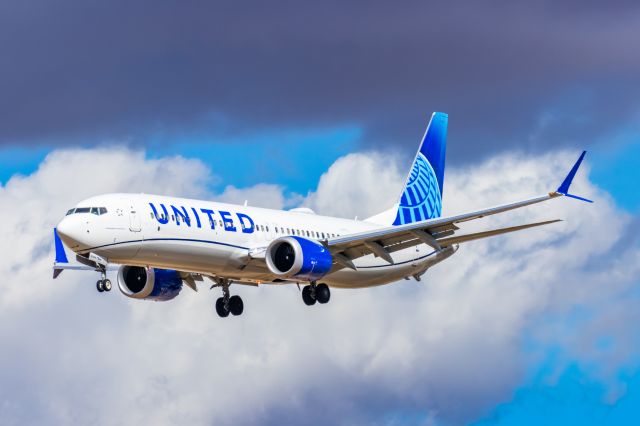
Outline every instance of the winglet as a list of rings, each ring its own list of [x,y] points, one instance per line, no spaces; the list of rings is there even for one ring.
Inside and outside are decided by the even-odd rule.
[[[572,198],[592,203],[593,201],[588,199],[571,194],[569,194],[569,188],[575,175],[581,164],[586,154],[584,150],[578,159],[561,184],[556,191],[559,194]]]

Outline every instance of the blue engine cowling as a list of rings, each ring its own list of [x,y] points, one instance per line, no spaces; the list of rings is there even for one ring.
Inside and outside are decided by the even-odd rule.
[[[288,236],[276,239],[268,245],[265,255],[267,266],[271,272],[281,278],[308,281],[315,281],[323,277],[331,270],[333,261],[332,257],[328,249],[318,242],[295,236]]]
[[[117,281],[120,290],[124,295],[132,298],[159,301],[165,301],[173,299],[178,295],[182,288],[182,279],[178,271],[134,266],[120,266],[118,273]]]

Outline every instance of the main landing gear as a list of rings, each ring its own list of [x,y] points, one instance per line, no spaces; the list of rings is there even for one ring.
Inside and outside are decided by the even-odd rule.
[[[216,311],[219,316],[224,318],[231,314],[234,316],[238,316],[242,314],[244,309],[243,302],[240,296],[236,295],[230,296],[229,287],[232,281],[225,279],[216,279],[216,284],[212,285],[211,289],[217,287],[221,287],[223,292],[223,296],[217,299],[215,305]]]
[[[302,289],[302,299],[307,306],[315,305],[316,301],[321,304],[326,304],[330,299],[330,290],[327,284],[322,283],[317,285],[316,282],[311,282],[311,284],[306,286]]]
[[[111,281],[110,280],[106,278],[106,271],[101,271],[102,277],[101,275],[101,279],[97,281],[96,286],[98,292],[107,292],[111,291],[112,287]]]

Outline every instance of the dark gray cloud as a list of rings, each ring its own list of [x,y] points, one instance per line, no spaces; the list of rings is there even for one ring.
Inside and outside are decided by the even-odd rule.
[[[445,110],[451,114],[451,154],[459,159],[497,150],[512,142],[531,150],[558,144],[587,144],[616,129],[630,124],[640,108],[640,8],[635,3],[563,2],[532,2],[451,3],[415,1],[403,2],[295,2],[121,1],[103,2],[93,1],[21,2],[10,0],[0,4],[0,143],[6,144],[122,138],[143,142],[147,136],[224,135],[283,127],[315,127],[355,124],[363,126],[366,143],[384,146],[391,144],[415,145],[430,110]]]

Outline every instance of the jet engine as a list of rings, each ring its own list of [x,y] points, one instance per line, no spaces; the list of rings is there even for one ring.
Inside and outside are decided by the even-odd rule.
[[[271,272],[280,278],[301,280],[306,281],[315,281],[323,277],[331,270],[333,261],[332,257],[328,249],[318,242],[295,236],[289,236],[276,239],[268,246],[265,254],[267,266]]]
[[[165,301],[173,299],[178,295],[182,288],[182,279],[178,271],[144,267],[132,266],[120,266],[117,279],[119,289],[125,296],[137,299],[142,299],[158,301]]]

